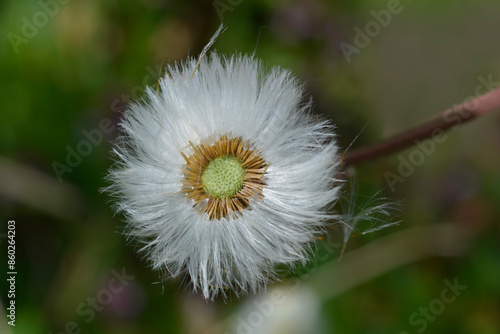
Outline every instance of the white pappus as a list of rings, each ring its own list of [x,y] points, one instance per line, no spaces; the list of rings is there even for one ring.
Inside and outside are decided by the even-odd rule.
[[[126,216],[128,236],[140,242],[141,248],[155,269],[165,270],[173,277],[188,274],[194,289],[208,299],[231,290],[238,294],[255,293],[276,277],[275,266],[307,262],[311,246],[322,232],[325,223],[335,217],[331,208],[339,196],[340,182],[336,178],[341,164],[332,125],[311,113],[311,103],[303,103],[303,89],[289,72],[277,67],[266,70],[259,61],[250,56],[238,55],[223,57],[213,53],[198,59],[190,59],[169,67],[167,73],[159,82],[159,91],[148,87],[145,100],[132,103],[125,112],[121,123],[122,135],[113,148],[115,163],[107,176],[111,184],[106,190],[115,197],[115,209]]]

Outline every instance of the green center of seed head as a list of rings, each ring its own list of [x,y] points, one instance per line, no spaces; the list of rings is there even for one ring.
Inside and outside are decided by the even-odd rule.
[[[209,162],[202,174],[201,179],[204,186],[204,190],[213,197],[218,198],[226,198],[231,197],[238,193],[243,187],[244,183],[245,169],[241,166],[241,162],[237,157],[230,155],[218,158],[217,158]]]

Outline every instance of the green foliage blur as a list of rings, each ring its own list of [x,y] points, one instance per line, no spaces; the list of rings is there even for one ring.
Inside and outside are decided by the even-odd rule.
[[[265,65],[289,68],[302,82],[315,104],[315,111],[335,122],[341,147],[351,150],[376,142],[404,130],[459,102],[500,85],[500,3],[496,1],[401,1],[390,17],[380,18],[380,12],[396,5],[394,0],[324,1],[225,0],[205,1],[143,0],[136,1],[56,0],[26,1],[0,1],[1,44],[0,49],[0,227],[0,333],[270,333],[296,333],[301,316],[312,319],[306,333],[500,333],[500,115],[494,113],[448,132],[446,139],[420,161],[404,179],[388,187],[387,172],[398,174],[419,147],[355,166],[361,201],[375,193],[402,203],[401,224],[372,234],[353,237],[347,245],[343,261],[338,263],[342,241],[341,229],[332,227],[327,239],[337,246],[324,261],[295,270],[285,269],[283,277],[299,279],[309,293],[304,301],[299,293],[264,316],[268,330],[243,327],[237,319],[246,319],[245,309],[253,299],[230,296],[227,301],[204,302],[185,285],[186,279],[163,279],[166,273],[153,272],[122,234],[124,217],[113,214],[108,197],[98,191],[107,184],[103,179],[111,163],[109,157],[110,143],[117,137],[120,114],[130,100],[140,98],[146,85],[151,87],[158,79],[163,65],[197,55],[223,20],[227,29],[212,48],[221,54],[254,53]],[[16,221],[16,327],[8,326],[7,221]],[[456,279],[467,287],[453,302],[440,304],[443,289]],[[367,244],[385,251],[375,262],[351,261],[350,252],[369,255]],[[408,243],[383,241],[417,227],[426,233],[404,235]],[[447,223],[453,233],[436,237],[434,227]],[[396,257],[416,251],[424,255],[398,264]],[[348,286],[361,274],[371,278]],[[343,268],[351,268],[339,279],[334,275]],[[284,307],[292,304],[296,297],[298,310]]]

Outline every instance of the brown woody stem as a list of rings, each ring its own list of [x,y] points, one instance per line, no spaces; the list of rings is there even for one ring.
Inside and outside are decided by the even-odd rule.
[[[370,159],[390,154],[404,149],[415,144],[419,141],[439,135],[448,130],[469,121],[484,115],[493,110],[500,107],[500,87],[490,92],[455,106],[434,117],[422,124],[393,137],[376,144],[356,150],[347,154],[344,160],[344,166],[348,166]]]

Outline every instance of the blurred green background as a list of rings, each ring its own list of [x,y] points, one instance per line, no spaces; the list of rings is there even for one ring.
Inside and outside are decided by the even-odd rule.
[[[164,61],[172,63],[199,53],[223,19],[227,29],[213,47],[220,53],[254,53],[266,64],[287,67],[304,82],[306,90],[313,97],[317,114],[324,114],[336,124],[339,142],[344,149],[358,136],[351,149],[373,143],[401,131],[465,99],[500,85],[500,2],[492,0],[394,1],[305,1],[243,0],[189,1],[148,0],[128,1],[60,0],[22,1],[6,0],[0,3],[2,42],[0,48],[0,98],[2,102],[0,141],[0,288],[1,292],[0,333],[453,333],[500,333],[500,154],[500,114],[494,113],[449,132],[444,142],[391,191],[386,182],[387,171],[397,173],[401,160],[408,160],[415,148],[356,166],[360,201],[383,188],[381,195],[402,202],[401,224],[369,235],[352,238],[340,263],[341,230],[335,228],[319,243],[313,263],[283,275],[290,278],[269,289],[280,293],[208,303],[186,289],[181,279],[163,281],[125,241],[121,216],[113,216],[106,196],[98,193],[109,165],[109,143],[118,135],[116,124],[128,100],[142,96],[144,85],[154,85]],[[16,327],[6,325],[7,290],[7,220],[16,220]],[[72,149],[86,153],[58,176],[53,166],[67,165],[67,155]],[[99,133],[90,146],[83,144],[88,133]],[[346,58],[345,45],[358,48]],[[454,292],[448,286],[456,281],[461,287]],[[364,41],[358,34],[372,28]],[[381,11],[394,13],[381,19]],[[115,281],[123,273],[131,277]]]

